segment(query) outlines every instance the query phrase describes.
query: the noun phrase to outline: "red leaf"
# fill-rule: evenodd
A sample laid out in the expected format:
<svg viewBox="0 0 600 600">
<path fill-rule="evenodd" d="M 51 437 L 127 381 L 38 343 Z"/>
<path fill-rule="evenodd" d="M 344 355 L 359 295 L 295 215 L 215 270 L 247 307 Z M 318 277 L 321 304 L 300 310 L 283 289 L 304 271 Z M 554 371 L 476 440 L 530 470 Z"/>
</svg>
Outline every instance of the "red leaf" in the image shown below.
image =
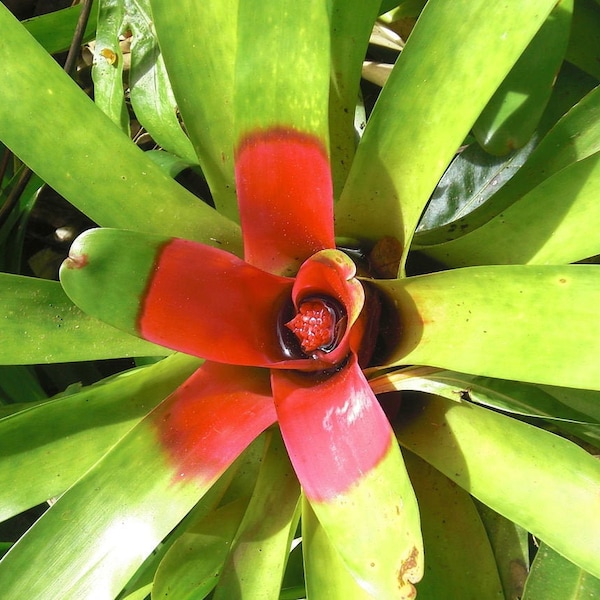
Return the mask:
<svg viewBox="0 0 600 600">
<path fill-rule="evenodd" d="M 388 452 L 394 438 L 388 421 L 357 363 L 356 358 L 352 354 L 349 364 L 337 373 L 316 379 L 314 375 L 305 375 L 287 371 L 272 371 L 272 384 L 276 410 L 282 434 L 292 463 L 308 499 L 312 501 L 327 501 L 348 490 L 380 462 Z"/>
<path fill-rule="evenodd" d="M 333 224 L 333 193 L 328 153 L 317 137 L 282 127 L 253 133 L 244 138 L 236 153 L 236 183 L 243 235 L 246 260 L 251 264 L 272 273 L 293 274 L 299 264 L 319 250 L 335 247 Z"/>
<path fill-rule="evenodd" d="M 173 238 L 162 250 L 156 262 L 155 271 L 150 280 L 139 319 L 140 334 L 147 340 L 210 360 L 232 364 L 255 366 L 268 366 L 284 358 L 277 336 L 277 322 L 282 303 L 289 298 L 293 281 L 261 271 L 227 252 L 197 243 Z"/>
<path fill-rule="evenodd" d="M 215 480 L 256 437 L 277 420 L 272 399 L 268 371 L 264 370 L 206 362 L 155 411 L 153 420 L 160 440 L 176 470 L 178 478 L 197 477 L 205 481 Z"/>
</svg>

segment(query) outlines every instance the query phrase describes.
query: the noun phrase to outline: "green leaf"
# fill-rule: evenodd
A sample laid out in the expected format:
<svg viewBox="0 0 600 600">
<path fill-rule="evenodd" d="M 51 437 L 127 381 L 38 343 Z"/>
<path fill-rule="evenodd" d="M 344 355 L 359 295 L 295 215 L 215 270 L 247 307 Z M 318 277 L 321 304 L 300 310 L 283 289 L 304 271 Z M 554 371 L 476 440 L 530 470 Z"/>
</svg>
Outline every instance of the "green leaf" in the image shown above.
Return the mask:
<svg viewBox="0 0 600 600">
<path fill-rule="evenodd" d="M 400 319 L 400 335 L 387 360 L 386 364 L 423 365 L 485 376 L 577 388 L 600 389 L 600 373 L 595 367 L 600 348 L 600 337 L 596 328 L 596 307 L 600 301 L 600 289 L 598 285 L 598 267 L 591 265 L 569 265 L 565 266 L 495 266 L 458 269 L 400 280 L 381 280 L 372 282 L 394 302 Z M 465 352 L 457 352 L 457 347 L 464 348 Z"/>
<path fill-rule="evenodd" d="M 417 586 L 417 598 L 425 600 L 476 600 L 484 598 L 490 600 L 503 598 L 502 589 L 489 539 L 470 495 L 431 466 L 407 451 L 404 455 L 408 471 L 418 499 L 423 533 L 426 559 L 423 579 Z"/>
<path fill-rule="evenodd" d="M 515 149 L 523 147 L 530 139 L 539 122 L 548 101 L 568 43 L 573 9 L 573 0 L 561 0 L 555 7 L 493 96 L 473 126 L 474 135 L 485 150 L 496 155 L 503 155 Z"/>
<path fill-rule="evenodd" d="M 600 6 L 592 0 L 576 0 L 574 8 L 572 30 L 566 55 L 566 59 L 596 78 L 600 80 L 600 39 L 597 33 L 600 26 Z"/>
<path fill-rule="evenodd" d="M 592 599 L 600 596 L 600 579 L 596 578 L 567 560 L 543 542 L 538 549 L 527 580 L 522 600 L 582 600 L 586 598 Z"/>
<path fill-rule="evenodd" d="M 219 574 L 248 503 L 258 475 L 265 435 L 261 435 L 252 443 L 201 499 L 127 584 L 123 593 L 145 588 L 150 584 L 154 598 L 185 598 L 187 593 L 196 599 L 209 592 L 217 583 Z"/>
<path fill-rule="evenodd" d="M 83 313 L 69 300 L 58 282 L 0 273 L 0 305 L 3 318 L 1 326 L 3 342 L 0 346 L 0 364 L 26 364 L 79 361 L 138 356 L 163 356 L 171 352 L 165 348 L 144 341 L 122 332 Z"/>
<path fill-rule="evenodd" d="M 327 4 L 319 0 L 309 0 L 291 5 L 283 0 L 275 2 L 240 3 L 238 15 L 238 58 L 235 73 L 235 110 L 237 141 L 253 130 L 283 126 L 314 134 L 326 143 L 328 137 L 328 105 L 329 99 L 330 53 L 329 13 Z M 290 47 L 294 47 L 294 53 L 289 52 Z"/>
<path fill-rule="evenodd" d="M 356 135 L 354 124 L 362 65 L 367 49 L 370 36 L 381 2 L 376 0 L 348 2 L 344 0 L 333 0 L 331 14 L 331 79 L 329 99 L 329 129 L 331 161 L 335 198 L 339 197 L 353 160 L 356 143 Z"/>
<path fill-rule="evenodd" d="M 335 548 L 332 544 L 309 504 L 303 496 L 302 511 L 302 525 L 303 547 L 307 597 L 316 600 L 371 600 L 375 597 L 366 592 L 351 575 Z"/>
<path fill-rule="evenodd" d="M 184 355 L 174 355 L 154 365 L 128 372 L 84 389 L 80 392 L 45 402 L 0 420 L 0 520 L 4 520 L 63 492 L 90 467 L 159 402 L 171 392 L 198 367 L 200 360 Z"/>
<path fill-rule="evenodd" d="M 182 600 L 203 598 L 215 587 L 247 505 L 247 500 L 240 498 L 216 509 L 186 531 L 173 545 L 157 571 L 152 592 L 152 598 L 158 600 L 175 598 Z"/>
<path fill-rule="evenodd" d="M 595 236 L 597 223 L 600 218 L 600 209 L 597 200 L 600 189 L 600 151 L 568 166 L 550 177 L 486 224 L 455 241 L 427 248 L 428 255 L 449 265 L 458 266 L 485 264 L 562 264 L 579 261 L 600 253 L 600 243 Z"/>
<path fill-rule="evenodd" d="M 596 87 L 582 99 L 558 121 L 541 141 L 510 180 L 479 208 L 450 225 L 419 234 L 415 238 L 415 247 L 423 249 L 429 254 L 429 250 L 421 246 L 453 240 L 476 230 L 517 202 L 560 171 L 599 152 L 600 148 L 600 87 Z M 502 252 L 507 245 L 486 242 L 486 246 Z M 547 209 L 544 201 L 544 210 L 537 211 L 536 220 L 553 212 Z M 454 243 L 442 244 L 439 249 L 446 248 L 461 247 L 462 242 L 458 240 Z M 468 256 L 472 248 L 455 252 L 462 257 Z M 440 252 L 435 247 L 431 254 Z"/>
<path fill-rule="evenodd" d="M 24 403 L 34 402 L 47 399 L 47 395 L 42 388 L 32 368 L 27 366 L 16 365 L 14 366 L 0 366 L 0 403 L 6 403 L 10 404 L 23 402 Z"/>
<path fill-rule="evenodd" d="M 56 502 L 13 547 L 0 563 L 0 583 L 4 594 L 10 598 L 86 598 L 92 595 L 104 598 L 114 598 L 149 555 L 205 493 L 213 482 L 191 478 L 182 480 L 178 471 L 159 444 L 156 426 L 147 416 L 125 435 L 120 442 L 67 491 Z M 52 550 L 51 561 L 44 549 L 50 546 Z"/>
<path fill-rule="evenodd" d="M 402 416 L 395 428 L 400 442 L 488 506 L 529 531 L 582 568 L 597 576 L 600 572 L 600 522 L 597 517 L 600 506 L 600 462 L 573 443 L 530 425 L 469 403 L 459 403 L 428 395 L 421 401 L 415 398 L 411 402 L 410 414 Z"/>
<path fill-rule="evenodd" d="M 524 585 L 528 575 L 529 563 L 529 545 L 528 532 L 516 524 L 485 505 L 474 501 L 488 535 L 495 557 L 505 597 L 510 600 L 522 597 Z"/>
<path fill-rule="evenodd" d="M 460 226 L 454 222 L 464 217 L 489 200 L 501 186 L 505 185 L 520 169 L 534 147 L 533 142 L 505 157 L 492 156 L 483 150 L 475 142 L 459 154 L 451 163 L 438 184 L 420 221 L 413 241 L 416 246 L 425 240 L 429 243 L 442 243 L 448 239 L 444 236 L 447 231 L 453 235 Z M 461 223 L 464 228 L 469 226 Z M 439 231 L 441 235 L 435 236 Z"/>
<path fill-rule="evenodd" d="M 120 36 L 125 33 L 126 26 L 125 3 L 119 0 L 98 0 L 98 22 L 93 54 L 92 76 L 94 84 L 94 102 L 128 137 L 130 133 L 130 123 L 128 111 L 125 100 L 124 73 L 124 58 L 120 43 Z"/>
<path fill-rule="evenodd" d="M 337 234 L 373 243 L 387 234 L 398 239 L 406 256 L 415 227 L 427 201 L 449 162 L 483 108 L 554 6 L 554 0 L 494 3 L 483 0 L 462 0 L 449 3 L 439 0 L 430 0 L 425 7 L 378 100 L 358 148 L 348 180 L 337 208 Z"/>
<path fill-rule="evenodd" d="M 596 423 L 600 421 L 561 402 L 545 388 L 520 382 L 471 375 L 449 371 L 445 371 L 428 368 L 408 368 L 370 379 L 370 384 L 375 393 L 406 390 L 417 391 L 435 394 L 454 401 L 466 399 L 491 408 L 523 416 L 545 418 L 551 420 L 586 423 Z M 597 392 L 585 391 L 594 404 L 600 400 L 600 396 Z M 571 390 L 576 393 L 583 390 Z"/>
<path fill-rule="evenodd" d="M 78 4 L 67 8 L 55 11 L 23 21 L 22 23 L 27 30 L 49 54 L 55 54 L 69 49 L 79 17 L 81 13 L 83 4 Z M 96 33 L 97 12 L 93 6 L 83 36 L 84 43 L 92 39 Z"/>
<path fill-rule="evenodd" d="M 9 147 L 45 181 L 100 225 L 172 234 L 212 244 L 219 244 L 233 252 L 241 252 L 240 232 L 237 226 L 200 201 L 168 177 L 107 118 L 0 3 L 0 24 L 3 42 L 3 55 L 0 64 L 0 130 L 3 143 Z"/>
<path fill-rule="evenodd" d="M 197 164 L 197 159 L 193 146 L 184 132 L 178 119 L 176 103 L 153 27 L 149 0 L 137 0 L 128 5 L 128 23 L 132 30 L 131 59 L 129 82 L 131 103 L 137 119 L 152 137 L 154 141 L 164 149 L 180 157 L 190 165 Z"/>
<path fill-rule="evenodd" d="M 260 472 L 251 499 L 230 549 L 213 596 L 214 600 L 228 600 L 235 597 L 246 598 L 276 598 L 279 594 L 292 540 L 299 518 L 300 487 L 278 430 L 269 430 Z"/>
<path fill-rule="evenodd" d="M 180 0 L 175 11 L 170 3 L 159 0 L 150 0 L 154 24 L 173 91 L 185 125 L 218 210 L 232 219 L 237 220 L 237 202 L 235 194 L 234 177 L 233 87 L 236 58 L 237 0 L 214 0 L 199 2 L 195 0 Z"/>
</svg>

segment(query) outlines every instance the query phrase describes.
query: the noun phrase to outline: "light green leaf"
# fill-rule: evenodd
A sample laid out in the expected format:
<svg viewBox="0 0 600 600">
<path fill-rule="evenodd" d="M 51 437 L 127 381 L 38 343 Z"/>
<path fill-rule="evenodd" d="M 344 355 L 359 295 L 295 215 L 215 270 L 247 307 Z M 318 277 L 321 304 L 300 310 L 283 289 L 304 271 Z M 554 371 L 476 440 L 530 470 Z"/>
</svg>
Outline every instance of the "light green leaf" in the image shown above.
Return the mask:
<svg viewBox="0 0 600 600">
<path fill-rule="evenodd" d="M 526 383 L 440 370 L 426 368 L 409 368 L 385 374 L 370 380 L 370 384 L 375 393 L 380 393 L 395 390 L 417 391 L 435 394 L 454 401 L 469 400 L 485 406 L 523 416 L 545 418 L 550 420 L 583 423 L 596 423 L 600 421 L 563 403 L 542 387 Z M 585 390 L 588 398 L 596 403 L 600 403 L 600 393 Z"/>
<path fill-rule="evenodd" d="M 350 573 L 319 522 L 310 505 L 303 496 L 302 509 L 302 523 L 303 545 L 307 597 L 313 600 L 371 600 L 375 597 L 367 593 L 357 582 Z"/>
<path fill-rule="evenodd" d="M 357 141 L 354 121 L 359 92 L 362 64 L 365 57 L 370 36 L 381 2 L 377 0 L 360 1 L 333 0 L 331 11 L 331 79 L 329 99 L 329 129 L 331 161 L 335 198 L 339 197 L 351 166 Z"/>
<path fill-rule="evenodd" d="M 488 222 L 560 171 L 599 152 L 600 148 L 600 87 L 596 87 L 586 95 L 554 125 L 529 156 L 526 161 L 516 172 L 512 178 L 478 209 L 454 223 L 415 235 L 415 248 L 460 238 Z M 538 211 L 537 217 L 543 217 L 548 211 L 544 200 L 544 210 Z M 469 250 L 460 251 L 460 256 L 468 256 Z M 499 248 L 496 244 L 486 243 L 486 246 Z M 443 246 L 452 248 L 455 244 L 451 243 Z M 501 252 L 506 244 L 498 245 Z M 455 245 L 460 246 L 461 242 L 457 240 Z M 572 90 L 573 86 L 567 85 L 568 89 Z"/>
<path fill-rule="evenodd" d="M 478 115 L 554 6 L 555 0 L 491 3 L 481 0 L 462 0 L 449 3 L 442 0 L 429 0 L 377 102 L 357 151 L 349 177 L 336 211 L 337 234 L 373 243 L 385 235 L 397 238 L 406 254 L 420 215 L 435 186 Z"/>
<path fill-rule="evenodd" d="M 177 155 L 189 164 L 197 164 L 197 157 L 190 141 L 184 132 L 178 119 L 176 103 L 153 27 L 149 0 L 129 0 L 128 5 L 128 23 L 132 30 L 131 59 L 129 82 L 131 103 L 137 119 L 150 134 L 155 142 L 165 150 Z"/>
<path fill-rule="evenodd" d="M 179 600 L 191 600 L 203 598 L 215 587 L 247 505 L 247 499 L 240 498 L 216 509 L 186 531 L 173 545 L 157 571 L 151 598 L 158 600 L 175 598 Z"/>
<path fill-rule="evenodd" d="M 573 0 L 563 0 L 557 3 L 548 17 L 484 109 L 474 125 L 473 133 L 484 149 L 492 154 L 503 155 L 515 149 L 523 147 L 530 139 L 538 124 L 548 101 L 568 43 L 573 9 Z"/>
<path fill-rule="evenodd" d="M 47 600 L 63 600 L 67 598 L 114 598 L 161 541 L 185 516 L 214 482 L 191 478 L 182 480 L 177 469 L 160 446 L 155 425 L 147 416 L 125 435 L 120 442 L 67 491 L 53 505 L 13 547 L 0 563 L 0 585 L 7 598 L 37 598 Z M 51 557 L 42 549 L 52 547 Z"/>
<path fill-rule="evenodd" d="M 328 148 L 328 110 L 330 82 L 330 29 L 328 5 L 320 0 L 305 0 L 300 3 L 290 3 L 282 0 L 276 2 L 240 3 L 238 15 L 238 56 L 235 73 L 235 114 L 236 142 L 252 131 L 277 127 L 285 127 L 315 134 Z"/>
<path fill-rule="evenodd" d="M 138 356 L 164 356 L 171 351 L 129 335 L 86 315 L 69 300 L 58 282 L 0 273 L 0 327 L 3 342 L 0 346 L 0 364 L 26 364 L 79 361 Z"/>
<path fill-rule="evenodd" d="M 597 79 L 600 79 L 600 39 L 597 33 L 600 27 L 600 5 L 592 0 L 576 0 L 573 18 L 572 30 L 566 55 L 566 59 L 574 64 L 584 71 L 592 75 Z"/>
<path fill-rule="evenodd" d="M 421 600 L 494 600 L 503 600 L 502 589 L 489 539 L 470 495 L 431 466 L 407 451 L 404 455 L 408 471 L 418 499 L 422 525 L 426 560 L 423 579 L 417 586 L 417 597 Z"/>
<path fill-rule="evenodd" d="M 180 0 L 175 11 L 171 3 L 160 0 L 150 0 L 156 31 L 173 91 L 185 125 L 218 210 L 232 219 L 237 220 L 237 204 L 234 181 L 233 87 L 236 58 L 238 0 Z"/>
<path fill-rule="evenodd" d="M 577 388 L 600 389 L 600 371 L 595 367 L 600 350 L 600 337 L 594 325 L 597 321 L 596 306 L 600 303 L 599 270 L 595 265 L 568 265 L 564 266 L 496 266 L 459 269 L 403 279 L 372 281 L 377 288 L 389 296 L 401 321 L 399 337 L 385 364 L 434 366 L 444 369 L 485 376 Z"/>
<path fill-rule="evenodd" d="M 216 585 L 221 568 L 249 501 L 258 474 L 266 435 L 261 435 L 244 451 L 177 526 L 128 583 L 123 592 L 132 592 L 153 583 L 152 590 L 153 598 L 185 598 L 187 594 L 196 599 L 205 595 Z"/>
<path fill-rule="evenodd" d="M 523 600 L 580 600 L 600 597 L 600 580 L 586 572 L 567 560 L 548 546 L 542 543 L 538 549 L 526 585 Z"/>
<path fill-rule="evenodd" d="M 469 403 L 459 403 L 428 395 L 421 402 L 415 398 L 411 400 L 410 413 L 401 416 L 395 428 L 400 442 L 488 506 L 532 533 L 579 566 L 596 576 L 600 575 L 600 522 L 597 517 L 600 506 L 600 462 L 572 442 L 527 424 Z"/>
<path fill-rule="evenodd" d="M 278 430 L 269 430 L 260 472 L 251 499 L 232 544 L 213 596 L 214 600 L 228 600 L 233 597 L 260 599 L 276 598 L 280 590 L 294 532 L 298 523 L 300 488 Z"/>
<path fill-rule="evenodd" d="M 0 420 L 0 520 L 6 519 L 61 493 L 83 474 L 129 430 L 195 370 L 201 361 L 185 355 L 174 355 L 152 366 L 127 372 L 73 394 L 22 410 L 17 414 Z"/>
<path fill-rule="evenodd" d="M 468 234 L 454 241 L 427 248 L 428 255 L 448 265 L 459 266 L 486 264 L 562 264 L 579 261 L 600 253 L 600 242 L 595 235 L 600 214 L 600 207 L 597 199 L 600 192 L 600 151 L 568 166 L 543 182 L 487 223 Z"/>
<path fill-rule="evenodd" d="M 125 101 L 124 66 L 124 58 L 120 43 L 120 36 L 124 34 L 127 24 L 125 12 L 125 3 L 120 0 L 98 0 L 98 22 L 93 54 L 92 76 L 94 84 L 94 102 L 128 137 L 130 133 L 130 123 L 128 111 Z"/>
<path fill-rule="evenodd" d="M 83 4 L 79 4 L 67 8 L 58 10 L 32 18 L 22 22 L 27 30 L 44 48 L 50 54 L 55 54 L 69 49 L 79 17 L 81 13 Z M 91 40 L 95 35 L 97 20 L 97 11 L 93 6 L 82 38 L 84 42 Z"/>
<path fill-rule="evenodd" d="M 0 64 L 0 130 L 3 143 L 9 147 L 45 181 L 98 224 L 181 236 L 212 244 L 218 243 L 233 252 L 241 253 L 240 231 L 237 226 L 200 201 L 166 175 L 107 118 L 26 31 L 20 23 L 0 3 L 0 27 L 2 31 L 3 55 Z"/>
</svg>

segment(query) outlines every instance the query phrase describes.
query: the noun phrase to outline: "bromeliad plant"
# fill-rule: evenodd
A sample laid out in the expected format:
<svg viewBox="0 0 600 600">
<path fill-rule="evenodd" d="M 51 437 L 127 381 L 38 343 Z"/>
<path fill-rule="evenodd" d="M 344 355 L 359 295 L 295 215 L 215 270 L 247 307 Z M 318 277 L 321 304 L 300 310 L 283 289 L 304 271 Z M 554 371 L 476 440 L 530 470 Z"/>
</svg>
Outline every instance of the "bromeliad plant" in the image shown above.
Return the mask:
<svg viewBox="0 0 600 600">
<path fill-rule="evenodd" d="M 37 176 L 52 186 L 100 226 L 78 237 L 61 269 L 61 283 L 2 274 L 2 360 L 7 366 L 142 356 L 148 364 L 81 389 L 8 408 L 0 422 L 2 515 L 5 520 L 52 497 L 59 497 L 0 562 L 0 587 L 7 598 L 385 598 L 565 598 L 600 589 L 600 464 L 592 455 L 598 444 L 600 372 L 594 367 L 600 346 L 595 308 L 600 298 L 597 264 L 571 264 L 600 254 L 594 231 L 598 222 L 600 98 L 590 47 L 577 36 L 600 12 L 592 2 L 549 1 L 508 2 L 492 6 L 481 0 L 400 4 L 385 20 L 421 13 L 357 144 L 354 123 L 362 64 L 375 18 L 391 8 L 378 2 L 333 2 L 156 1 L 99 3 L 95 36 L 95 106 L 2 6 L 0 138 Z M 122 85 L 124 60 L 117 38 L 124 34 L 132 40 L 128 95 L 136 116 L 162 149 L 143 153 L 131 141 Z M 213 207 L 186 192 L 170 175 L 189 165 L 200 169 L 210 188 Z M 492 188 L 510 167 L 515 173 L 495 194 L 470 191 L 473 176 Z M 528 533 L 539 545 L 529 576 Z M 436 268 L 414 264 L 418 255 L 436 259 Z M 1 240 L 7 250 L 15 247 L 8 225 Z M 47 46 L 40 23 L 27 25 Z"/>
</svg>

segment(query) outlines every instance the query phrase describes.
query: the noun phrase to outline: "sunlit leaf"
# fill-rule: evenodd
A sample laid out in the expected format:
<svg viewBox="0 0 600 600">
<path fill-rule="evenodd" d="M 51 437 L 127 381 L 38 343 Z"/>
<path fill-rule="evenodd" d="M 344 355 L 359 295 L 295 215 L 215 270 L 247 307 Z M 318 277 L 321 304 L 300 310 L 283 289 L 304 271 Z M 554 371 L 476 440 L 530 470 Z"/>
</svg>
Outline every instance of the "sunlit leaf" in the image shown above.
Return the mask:
<svg viewBox="0 0 600 600">
<path fill-rule="evenodd" d="M 512 150 L 523 147 L 530 139 L 537 126 L 548 101 L 568 43 L 573 9 L 573 0 L 563 0 L 557 4 L 491 99 L 473 126 L 473 133 L 485 150 L 496 155 L 506 154 Z"/>
<path fill-rule="evenodd" d="M 390 350 L 389 362 L 398 365 L 418 364 L 485 376 L 578 388 L 600 389 L 600 373 L 595 366 L 600 347 L 600 339 L 595 328 L 589 325 L 596 321 L 596 306 L 600 301 L 597 267 L 592 265 L 569 265 L 565 266 L 497 266 L 458 269 L 399 280 L 372 282 L 396 303 L 401 332 L 395 345 Z"/>
<path fill-rule="evenodd" d="M 219 211 L 237 221 L 237 206 L 235 192 L 233 166 L 234 154 L 233 105 L 233 87 L 237 45 L 238 0 L 212 0 L 208 1 L 180 0 L 175 11 L 171 3 L 160 0 L 150 0 L 154 24 L 172 88 L 188 134 L 196 152 L 201 168 L 210 188 L 213 199 Z"/>
<path fill-rule="evenodd" d="M 33 39 L 4 6 L 0 3 L 0 26 L 2 30 L 3 54 L 0 64 L 0 127 L 2 141 L 45 181 L 98 224 L 178 235 L 220 245 L 241 254 L 239 228 L 185 190 L 166 175 L 109 120 Z M 77 115 L 78 122 L 85 123 L 85 127 L 72 127 L 72 115 Z M 22 61 L 25 52 L 28 61 Z"/>
<path fill-rule="evenodd" d="M 89 316 L 73 305 L 57 282 L 14 275 L 0 274 L 0 306 L 3 317 L 2 328 L 2 343 L 0 347 L 0 364 L 27 364 L 76 361 L 137 356 L 163 356 L 170 351 L 131 336 Z"/>
<path fill-rule="evenodd" d="M 503 595 L 496 565 L 489 539 L 470 495 L 431 466 L 408 451 L 405 460 L 410 478 L 419 502 L 426 560 L 423 578 L 417 586 L 417 597 L 424 600 L 457 599 L 474 599 L 480 598 L 501 600 Z"/>
<path fill-rule="evenodd" d="M 302 510 L 302 522 L 303 548 L 306 578 L 306 592 L 308 597 L 314 600 L 347 600 L 351 598 L 355 600 L 371 600 L 375 598 L 359 585 L 346 566 L 321 525 L 308 502 L 303 497 Z"/>
<path fill-rule="evenodd" d="M 124 435 L 197 368 L 200 361 L 184 355 L 175 355 L 150 367 L 124 373 L 108 381 L 99 383 L 74 394 L 23 410 L 18 414 L 0 420 L 0 454 L 4 458 L 0 463 L 0 521 L 60 494 L 85 472 Z"/>
<path fill-rule="evenodd" d="M 357 151 L 347 183 L 336 209 L 336 220 L 339 234 L 372 243 L 386 235 L 397 238 L 406 254 L 420 215 L 432 191 L 480 112 L 554 6 L 554 0 L 496 3 L 467 0 L 451 3 L 429 0 L 377 102 Z M 466 44 L 470 52 L 463 51 Z"/>
<path fill-rule="evenodd" d="M 281 437 L 277 430 L 271 430 L 267 433 L 268 444 L 265 449 L 260 472 L 249 504 L 231 546 L 213 596 L 215 600 L 228 600 L 233 597 L 256 598 L 273 598 L 278 596 L 289 554 L 291 541 L 298 522 L 300 489 Z"/>
<path fill-rule="evenodd" d="M 12 548 L 0 563 L 0 585 L 6 597 L 115 597 L 148 556 L 190 510 L 240 454 L 274 419 L 271 403 L 264 402 L 268 379 L 257 377 L 256 371 L 237 368 L 234 374 L 226 367 L 205 364 L 191 378 L 134 427 L 100 460 L 59 499 Z M 51 560 L 44 550 L 49 544 L 53 548 Z"/>
<path fill-rule="evenodd" d="M 597 517 L 600 503 L 600 461 L 566 439 L 487 409 L 468 403 L 459 403 L 427 395 L 423 400 L 413 399 L 411 408 L 395 425 L 399 441 L 491 508 L 531 532 L 573 562 L 596 576 L 600 575 L 600 523 Z"/>
</svg>

